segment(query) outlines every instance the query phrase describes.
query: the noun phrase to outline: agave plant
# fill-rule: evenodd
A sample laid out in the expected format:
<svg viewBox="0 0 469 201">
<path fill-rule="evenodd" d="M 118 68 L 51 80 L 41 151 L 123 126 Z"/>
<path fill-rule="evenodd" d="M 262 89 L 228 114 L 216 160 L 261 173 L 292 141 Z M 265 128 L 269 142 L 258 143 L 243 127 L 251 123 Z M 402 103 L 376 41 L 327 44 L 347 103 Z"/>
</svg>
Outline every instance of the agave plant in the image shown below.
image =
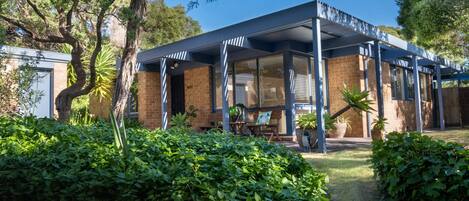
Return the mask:
<svg viewBox="0 0 469 201">
<path fill-rule="evenodd" d="M 352 109 L 358 112 L 362 111 L 367 112 L 373 111 L 375 110 L 371 107 L 372 101 L 367 99 L 369 95 L 369 91 L 361 91 L 357 88 L 349 88 L 345 85 L 344 84 L 344 88 L 342 91 L 342 95 L 343 99 L 347 104 L 346 106 L 334 114 L 333 114 L 331 118 L 335 119 L 349 110 Z"/>
</svg>

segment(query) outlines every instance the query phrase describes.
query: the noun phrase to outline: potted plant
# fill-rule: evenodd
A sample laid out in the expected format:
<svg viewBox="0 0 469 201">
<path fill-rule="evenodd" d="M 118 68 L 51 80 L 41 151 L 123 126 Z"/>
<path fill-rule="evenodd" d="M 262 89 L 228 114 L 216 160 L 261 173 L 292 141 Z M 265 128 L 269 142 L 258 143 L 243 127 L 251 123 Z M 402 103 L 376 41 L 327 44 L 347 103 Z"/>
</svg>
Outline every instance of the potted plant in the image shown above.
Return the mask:
<svg viewBox="0 0 469 201">
<path fill-rule="evenodd" d="M 231 106 L 229 109 L 229 111 L 230 121 L 233 122 L 243 121 L 244 120 L 245 106 L 242 104 L 236 104 L 235 106 Z"/>
<path fill-rule="evenodd" d="M 379 140 L 384 140 L 385 130 L 385 125 L 387 124 L 387 120 L 388 119 L 379 117 L 379 118 L 374 120 L 373 125 L 373 127 L 371 131 L 372 140 L 374 141 Z"/>
<path fill-rule="evenodd" d="M 330 117 L 335 120 L 337 129 L 333 132 L 329 133 L 329 136 L 332 137 L 343 138 L 348 128 L 350 128 L 350 121 L 346 118 L 340 116 L 351 109 L 352 109 L 358 113 L 363 112 L 369 112 L 375 110 L 371 107 L 372 101 L 368 99 L 369 91 L 361 91 L 357 88 L 349 88 L 344 83 L 344 88 L 342 91 L 342 100 L 348 104 Z"/>
<path fill-rule="evenodd" d="M 317 131 L 316 133 L 317 125 L 317 120 L 316 113 L 312 112 L 314 113 L 309 113 L 301 115 L 297 120 L 297 124 L 299 128 L 298 130 L 297 128 L 296 134 L 297 140 L 300 147 L 309 149 L 311 148 L 315 148 L 317 144 Z M 332 118 L 330 114 L 326 113 L 325 115 L 324 113 L 325 125 L 325 130 L 327 131 L 335 128 L 335 119 Z"/>
<path fill-rule="evenodd" d="M 300 116 L 297 120 L 297 124 L 299 128 L 296 132 L 297 141 L 300 147 L 309 149 L 310 146 L 311 148 L 311 142 L 316 142 L 317 140 L 317 131 L 316 133 L 317 122 L 316 113 L 308 113 Z M 314 145 L 316 143 L 313 143 L 313 147 Z"/>
<path fill-rule="evenodd" d="M 345 135 L 348 127 L 349 129 L 350 127 L 350 123 L 349 119 L 345 117 L 340 116 L 335 119 L 335 129 L 332 129 L 329 133 L 329 137 L 334 138 L 343 138 Z"/>
</svg>

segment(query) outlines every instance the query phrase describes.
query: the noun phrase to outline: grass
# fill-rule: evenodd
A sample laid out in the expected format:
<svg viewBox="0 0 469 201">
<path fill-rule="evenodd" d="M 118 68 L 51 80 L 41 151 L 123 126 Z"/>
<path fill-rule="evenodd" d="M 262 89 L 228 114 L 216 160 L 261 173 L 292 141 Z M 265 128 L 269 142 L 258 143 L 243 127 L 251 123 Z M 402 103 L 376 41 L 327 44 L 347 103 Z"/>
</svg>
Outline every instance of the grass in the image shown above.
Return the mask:
<svg viewBox="0 0 469 201">
<path fill-rule="evenodd" d="M 376 183 L 373 177 L 373 171 L 370 167 L 369 159 L 371 154 L 371 148 L 367 147 L 358 148 L 324 154 L 314 153 L 302 153 L 303 157 L 314 167 L 320 171 L 326 173 L 329 177 L 329 192 L 333 201 L 351 200 L 354 201 L 367 201 L 380 200 L 380 195 L 377 189 Z M 469 129 L 449 129 L 445 131 L 429 131 L 424 134 L 436 139 L 463 144 L 465 146 L 469 146 Z"/>
<path fill-rule="evenodd" d="M 367 161 L 371 154 L 371 149 L 363 147 L 350 150 L 341 151 L 330 153 L 326 155 L 317 153 L 304 153 L 303 156 L 311 165 L 320 171 L 329 175 L 329 192 L 331 195 L 332 200 L 338 201 L 345 200 L 362 201 L 360 200 L 366 201 L 379 200 L 379 195 L 373 175 L 373 171 L 370 167 L 370 163 Z"/>
<path fill-rule="evenodd" d="M 443 140 L 449 142 L 454 142 L 459 143 L 465 146 L 469 146 L 469 128 L 464 128 L 466 129 L 450 129 L 443 131 L 431 131 L 424 134 L 427 135 L 435 139 L 438 139 Z"/>
</svg>

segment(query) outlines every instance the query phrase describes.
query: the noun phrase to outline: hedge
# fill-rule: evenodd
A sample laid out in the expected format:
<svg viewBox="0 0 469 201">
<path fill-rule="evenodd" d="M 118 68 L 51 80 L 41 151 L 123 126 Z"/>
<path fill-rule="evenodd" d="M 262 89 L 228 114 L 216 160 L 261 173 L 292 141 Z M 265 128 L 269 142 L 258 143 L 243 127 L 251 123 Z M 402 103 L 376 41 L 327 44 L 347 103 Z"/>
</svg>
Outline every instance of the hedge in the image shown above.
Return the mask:
<svg viewBox="0 0 469 201">
<path fill-rule="evenodd" d="M 143 129 L 128 129 L 128 137 L 131 155 L 127 158 L 123 158 L 113 144 L 112 130 L 108 124 L 102 122 L 92 126 L 70 126 L 46 119 L 18 118 L 10 118 L 0 117 L 0 200 L 257 200 L 327 200 L 325 191 L 326 175 L 317 172 L 297 153 L 279 145 L 268 143 L 264 140 L 252 138 L 242 138 L 223 133 L 189 134 L 177 130 L 161 131 L 150 131 Z"/>
<path fill-rule="evenodd" d="M 465 150 L 461 145 L 453 143 L 446 143 L 442 141 L 432 140 L 429 136 L 424 136 L 418 133 L 392 133 L 387 136 L 387 141 L 378 141 L 373 143 L 372 153 L 372 166 L 377 177 L 379 186 L 387 200 L 469 200 L 469 150 Z"/>
</svg>

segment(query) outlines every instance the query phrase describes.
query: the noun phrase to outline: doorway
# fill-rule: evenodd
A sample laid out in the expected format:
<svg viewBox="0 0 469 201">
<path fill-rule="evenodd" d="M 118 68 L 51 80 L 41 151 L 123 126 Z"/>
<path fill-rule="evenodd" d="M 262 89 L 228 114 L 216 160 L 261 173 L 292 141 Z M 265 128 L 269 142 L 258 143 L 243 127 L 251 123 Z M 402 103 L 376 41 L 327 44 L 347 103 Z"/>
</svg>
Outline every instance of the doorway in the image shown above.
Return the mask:
<svg viewBox="0 0 469 201">
<path fill-rule="evenodd" d="M 184 74 L 179 74 L 181 75 L 172 75 L 171 80 L 171 114 L 174 115 L 180 113 L 184 113 L 185 111 L 185 103 Z"/>
</svg>

